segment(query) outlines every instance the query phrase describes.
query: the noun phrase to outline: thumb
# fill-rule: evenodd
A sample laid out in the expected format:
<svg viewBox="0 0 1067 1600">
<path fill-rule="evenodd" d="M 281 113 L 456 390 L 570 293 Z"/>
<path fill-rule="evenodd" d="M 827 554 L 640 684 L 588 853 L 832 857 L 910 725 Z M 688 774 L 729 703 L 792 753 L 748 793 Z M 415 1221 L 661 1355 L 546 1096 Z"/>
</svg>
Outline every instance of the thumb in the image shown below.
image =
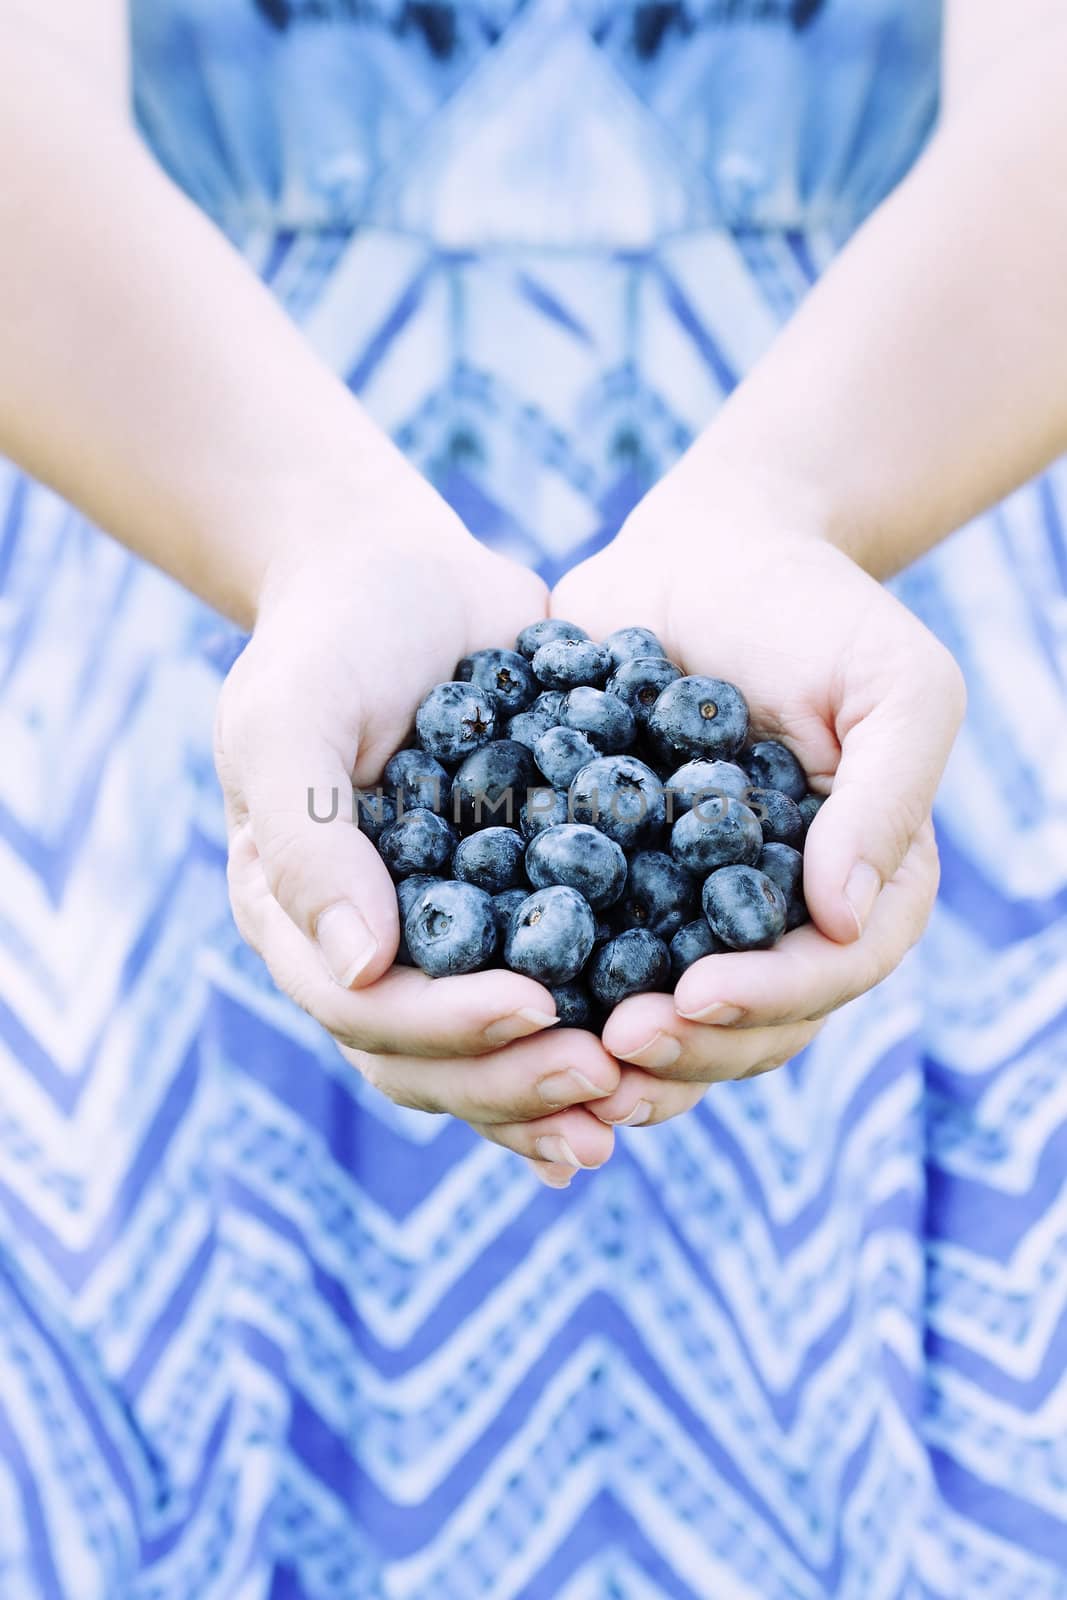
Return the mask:
<svg viewBox="0 0 1067 1600">
<path fill-rule="evenodd" d="M 353 821 L 351 769 L 326 737 L 276 704 L 271 714 L 239 713 L 237 770 L 242 806 L 245 812 L 268 887 L 282 909 L 318 950 L 331 975 L 345 988 L 366 986 L 387 971 L 397 954 L 399 925 L 395 892 L 386 867 L 369 839 Z"/>
<path fill-rule="evenodd" d="M 903 690 L 880 701 L 845 734 L 831 794 L 812 822 L 804 848 L 804 892 L 812 918 L 822 933 L 842 944 L 859 939 L 883 886 L 894 878 L 917 832 L 927 818 L 963 712 L 962 678 L 952 662 L 952 674 L 924 684 L 922 690 Z"/>
</svg>

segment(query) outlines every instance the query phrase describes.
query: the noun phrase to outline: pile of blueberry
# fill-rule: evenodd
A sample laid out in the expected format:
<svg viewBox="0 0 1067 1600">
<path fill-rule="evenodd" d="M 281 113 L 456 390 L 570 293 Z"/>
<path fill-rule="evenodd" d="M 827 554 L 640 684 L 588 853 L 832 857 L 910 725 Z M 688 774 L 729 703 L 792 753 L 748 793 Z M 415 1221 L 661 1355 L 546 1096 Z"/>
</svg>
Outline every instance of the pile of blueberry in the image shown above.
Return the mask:
<svg viewBox="0 0 1067 1600">
<path fill-rule="evenodd" d="M 804 771 L 789 749 L 770 739 L 749 744 L 749 709 L 736 686 L 707 676 L 683 676 L 648 629 L 629 626 L 596 644 L 577 626 L 551 618 L 524 628 L 514 650 L 485 648 L 459 661 L 454 680 L 434 687 L 416 713 L 417 746 L 394 754 L 377 789 L 356 791 L 356 813 L 396 882 L 401 922 L 400 960 L 436 977 L 504 965 L 549 987 L 563 1024 L 596 1029 L 614 1006 L 630 994 L 669 990 L 691 964 L 712 952 L 765 949 L 808 918 L 802 890 L 803 839 L 822 798 L 809 793 Z"/>
</svg>

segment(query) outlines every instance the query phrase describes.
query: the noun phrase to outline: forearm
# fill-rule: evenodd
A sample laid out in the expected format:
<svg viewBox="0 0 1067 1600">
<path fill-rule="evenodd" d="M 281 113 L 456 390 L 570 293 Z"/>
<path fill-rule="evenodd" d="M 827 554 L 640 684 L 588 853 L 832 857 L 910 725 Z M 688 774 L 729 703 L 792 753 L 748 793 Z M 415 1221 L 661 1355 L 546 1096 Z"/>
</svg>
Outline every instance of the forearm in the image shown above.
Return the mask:
<svg viewBox="0 0 1067 1600">
<path fill-rule="evenodd" d="M 62 52 L 27 31 L 0 64 L 0 239 L 0 450 L 83 509 L 95 522 L 244 624 L 251 622 L 264 569 L 279 542 L 334 536 L 358 493 L 371 496 L 375 481 L 406 469 L 338 379 L 327 370 L 228 242 L 159 170 L 118 105 Z"/>
<path fill-rule="evenodd" d="M 762 515 L 828 536 L 878 576 L 894 571 L 1049 463 L 1067 444 L 1067 117 L 1063 93 L 1067 30 L 1061 24 L 1029 40 L 995 76 L 995 91 L 975 96 L 953 111 L 917 168 L 858 234 L 694 448 L 691 462 L 702 478 L 709 469 L 760 501 Z"/>
</svg>

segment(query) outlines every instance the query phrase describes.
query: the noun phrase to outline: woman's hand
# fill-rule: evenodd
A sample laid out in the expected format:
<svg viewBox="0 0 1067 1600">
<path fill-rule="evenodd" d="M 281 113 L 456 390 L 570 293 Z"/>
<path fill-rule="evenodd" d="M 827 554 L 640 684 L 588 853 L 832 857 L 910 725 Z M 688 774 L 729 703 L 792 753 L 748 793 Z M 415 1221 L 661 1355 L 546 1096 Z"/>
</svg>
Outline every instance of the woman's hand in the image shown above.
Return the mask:
<svg viewBox="0 0 1067 1600">
<path fill-rule="evenodd" d="M 488 1137 L 545 1163 L 548 1181 L 567 1182 L 576 1165 L 597 1166 L 611 1153 L 612 1131 L 576 1104 L 616 1088 L 620 1069 L 593 1036 L 550 1029 L 556 1011 L 545 988 L 504 970 L 438 980 L 393 964 L 399 936 L 393 884 L 372 843 L 351 822 L 350 784 L 370 785 L 410 733 L 415 705 L 468 651 L 506 641 L 546 609 L 545 589 L 536 576 L 480 547 L 436 493 L 401 458 L 385 454 L 377 483 L 354 494 L 338 512 L 312 516 L 267 570 L 252 638 L 222 687 L 216 726 L 216 762 L 225 797 L 230 849 L 229 880 L 233 913 L 242 935 L 262 957 L 278 985 L 334 1034 L 344 1053 L 372 1083 L 399 1104 L 456 1114 Z M 332 790 L 339 792 L 339 816 L 325 825 L 309 814 L 309 789 L 319 816 L 330 816 Z"/>
<path fill-rule="evenodd" d="M 846 556 L 816 536 L 771 526 L 749 501 L 721 499 L 697 455 L 685 459 L 638 506 L 612 545 L 567 575 L 553 594 L 553 610 L 600 639 L 616 627 L 637 622 L 651 627 L 682 669 L 735 681 L 748 699 L 754 728 L 789 745 L 809 773 L 813 788 L 830 796 L 809 830 L 803 882 L 813 922 L 790 933 L 772 951 L 715 955 L 695 964 L 681 979 L 675 994 L 632 997 L 617 1008 L 605 1028 L 604 1045 L 619 1059 L 632 1064 L 614 1095 L 596 1104 L 596 1114 L 612 1121 L 659 1122 L 691 1107 L 711 1082 L 754 1075 L 789 1060 L 813 1038 L 826 1014 L 871 988 L 891 972 L 923 930 L 937 889 L 938 865 L 930 816 L 933 798 L 966 703 L 961 675 L 951 656 L 908 611 Z"/>
</svg>

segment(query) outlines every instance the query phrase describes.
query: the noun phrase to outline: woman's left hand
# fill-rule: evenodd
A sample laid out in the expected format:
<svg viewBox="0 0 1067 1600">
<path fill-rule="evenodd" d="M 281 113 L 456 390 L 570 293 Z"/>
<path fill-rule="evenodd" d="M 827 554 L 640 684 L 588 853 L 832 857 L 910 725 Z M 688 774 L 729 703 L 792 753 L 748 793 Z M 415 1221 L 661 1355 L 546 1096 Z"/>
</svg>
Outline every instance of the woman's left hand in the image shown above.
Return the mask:
<svg viewBox="0 0 1067 1600">
<path fill-rule="evenodd" d="M 716 954 L 697 963 L 680 979 L 676 993 L 634 996 L 617 1007 L 604 1028 L 604 1045 L 629 1067 L 613 1096 L 595 1103 L 597 1117 L 622 1124 L 659 1123 L 692 1107 L 711 1083 L 754 1075 L 786 1062 L 811 1042 L 826 1015 L 885 979 L 919 937 L 930 914 L 939 878 L 931 816 L 932 799 L 964 712 L 963 676 L 949 653 L 891 594 L 836 548 L 809 533 L 769 526 L 759 514 L 728 510 L 688 457 L 645 497 L 609 547 L 568 574 L 554 591 L 552 611 L 601 638 L 624 624 L 646 624 L 685 672 L 712 675 L 736 683 L 748 699 L 754 731 L 784 742 L 802 762 L 814 789 L 830 795 L 810 828 L 805 848 L 804 889 L 812 920 L 766 952 Z"/>
</svg>

